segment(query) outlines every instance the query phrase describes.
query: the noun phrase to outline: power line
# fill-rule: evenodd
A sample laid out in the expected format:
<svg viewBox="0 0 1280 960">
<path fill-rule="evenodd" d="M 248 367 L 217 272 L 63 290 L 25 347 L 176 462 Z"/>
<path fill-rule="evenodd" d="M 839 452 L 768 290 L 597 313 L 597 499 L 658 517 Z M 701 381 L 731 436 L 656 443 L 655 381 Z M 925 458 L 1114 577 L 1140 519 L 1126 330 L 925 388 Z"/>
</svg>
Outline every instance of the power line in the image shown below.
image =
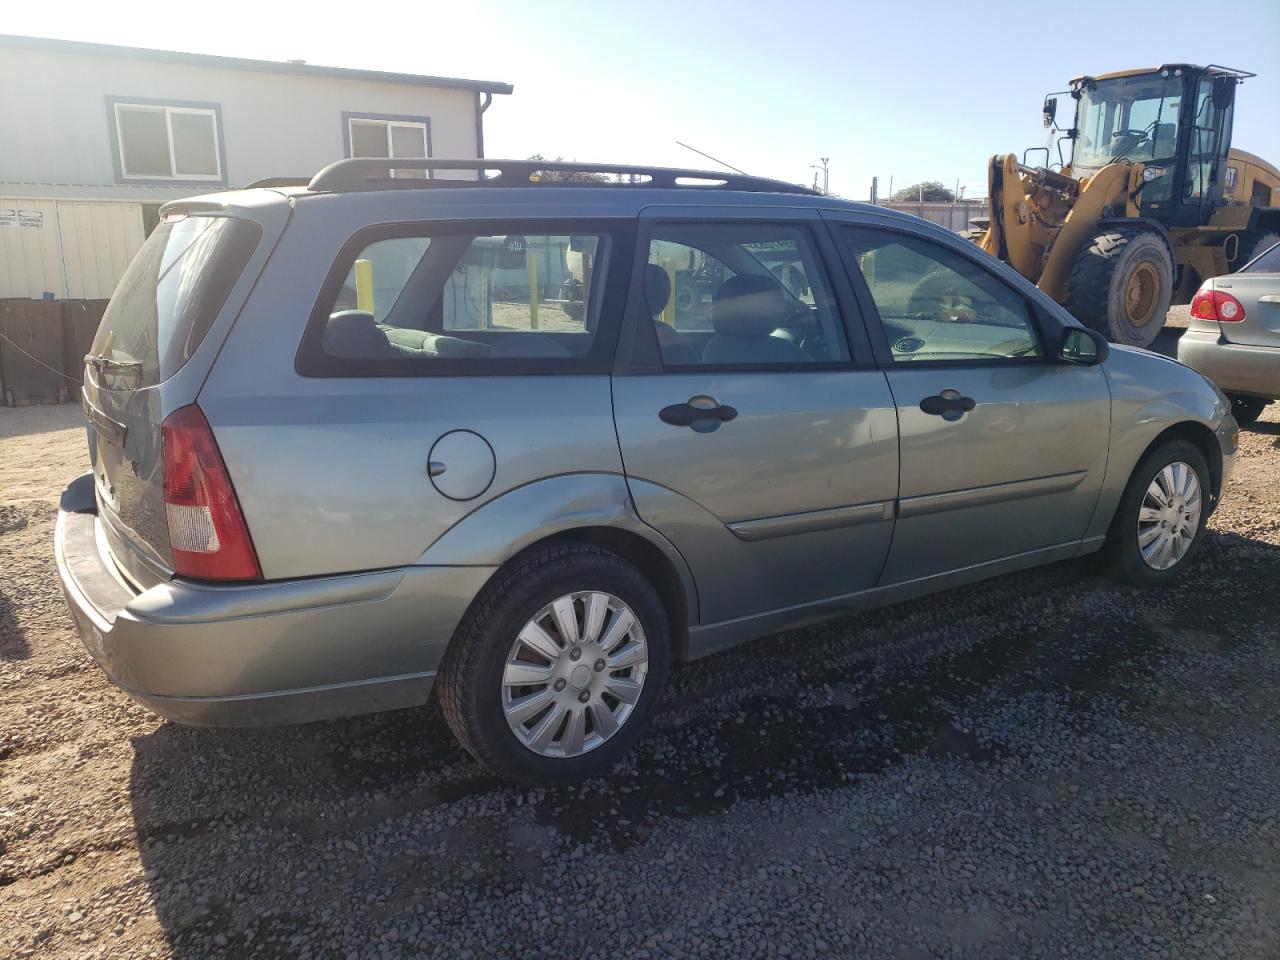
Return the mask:
<svg viewBox="0 0 1280 960">
<path fill-rule="evenodd" d="M 678 140 L 674 142 L 680 146 L 708 159 L 735 172 L 749 176 L 745 171 L 713 156 Z"/>
</svg>

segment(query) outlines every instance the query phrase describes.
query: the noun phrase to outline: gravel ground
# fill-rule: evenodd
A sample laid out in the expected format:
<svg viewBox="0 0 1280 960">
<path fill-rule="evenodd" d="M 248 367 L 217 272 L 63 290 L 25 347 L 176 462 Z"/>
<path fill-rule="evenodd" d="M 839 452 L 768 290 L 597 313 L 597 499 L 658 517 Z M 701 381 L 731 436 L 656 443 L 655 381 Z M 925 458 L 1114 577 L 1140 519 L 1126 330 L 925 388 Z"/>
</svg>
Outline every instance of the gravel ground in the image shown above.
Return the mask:
<svg viewBox="0 0 1280 960">
<path fill-rule="evenodd" d="M 85 459 L 76 408 L 0 411 L 0 957 L 829 957 L 1280 957 L 1280 637 L 1280 411 L 1243 436 L 1243 457 L 1198 563 L 1178 588 L 1143 594 L 1111 585 L 1089 560 L 1066 563 L 849 620 L 777 636 L 678 670 L 653 732 L 610 777 L 562 791 L 515 789 L 488 778 L 452 743 L 434 707 L 309 726 L 252 731 L 189 730 L 160 721 L 109 686 L 81 648 L 57 590 L 51 547 L 56 495 Z"/>
</svg>

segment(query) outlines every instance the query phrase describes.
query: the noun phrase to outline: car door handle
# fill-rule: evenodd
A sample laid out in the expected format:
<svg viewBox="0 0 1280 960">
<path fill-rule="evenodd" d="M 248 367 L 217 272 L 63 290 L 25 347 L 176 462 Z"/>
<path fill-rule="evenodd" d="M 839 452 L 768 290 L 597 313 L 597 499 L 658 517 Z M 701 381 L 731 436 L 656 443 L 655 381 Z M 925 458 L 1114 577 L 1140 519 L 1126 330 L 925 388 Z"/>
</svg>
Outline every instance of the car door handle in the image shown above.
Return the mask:
<svg viewBox="0 0 1280 960">
<path fill-rule="evenodd" d="M 732 406 L 720 404 L 714 397 L 699 395 L 690 398 L 688 402 L 664 407 L 659 413 L 660 420 L 670 425 L 691 427 L 698 432 L 708 432 L 718 428 L 719 424 L 735 419 L 739 412 Z"/>
<path fill-rule="evenodd" d="M 973 410 L 976 404 L 972 398 L 963 396 L 957 391 L 953 389 L 944 389 L 940 394 L 924 398 L 919 405 L 920 409 L 927 414 L 941 416 L 944 420 L 953 421 L 960 419 L 967 412 Z"/>
</svg>

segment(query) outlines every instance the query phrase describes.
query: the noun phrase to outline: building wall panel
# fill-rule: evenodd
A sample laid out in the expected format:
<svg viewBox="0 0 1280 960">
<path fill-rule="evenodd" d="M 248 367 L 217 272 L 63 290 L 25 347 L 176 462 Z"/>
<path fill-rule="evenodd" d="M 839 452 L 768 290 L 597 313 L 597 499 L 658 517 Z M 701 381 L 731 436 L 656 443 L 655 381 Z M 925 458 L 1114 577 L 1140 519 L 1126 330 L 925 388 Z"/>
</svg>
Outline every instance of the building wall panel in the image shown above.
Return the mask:
<svg viewBox="0 0 1280 960">
<path fill-rule="evenodd" d="M 0 298 L 40 298 L 46 291 L 63 298 L 67 295 L 58 249 L 58 224 L 56 204 L 52 201 L 0 197 Z"/>
</svg>

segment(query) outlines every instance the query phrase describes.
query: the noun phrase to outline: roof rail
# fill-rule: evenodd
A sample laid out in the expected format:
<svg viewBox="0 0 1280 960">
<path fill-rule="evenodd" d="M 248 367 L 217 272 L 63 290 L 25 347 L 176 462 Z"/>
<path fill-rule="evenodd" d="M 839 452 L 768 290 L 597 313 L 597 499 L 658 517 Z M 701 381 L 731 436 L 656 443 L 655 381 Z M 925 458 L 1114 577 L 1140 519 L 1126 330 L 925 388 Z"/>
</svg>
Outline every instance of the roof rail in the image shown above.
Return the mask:
<svg viewBox="0 0 1280 960">
<path fill-rule="evenodd" d="M 1206 72 L 1216 72 L 1235 77 L 1238 82 L 1250 78 L 1257 77 L 1256 73 L 1211 63 L 1205 67 Z"/>
<path fill-rule="evenodd" d="M 607 187 L 689 188 L 818 195 L 817 191 L 797 184 L 735 173 L 689 169 L 556 161 L 461 158 L 392 159 L 376 158 L 350 158 L 330 164 L 312 178 L 307 188 L 317 192 L 343 192 L 383 189 L 419 189 L 437 187 L 476 187 L 584 186 L 591 183 L 562 179 L 542 179 L 539 175 L 545 173 L 615 174 L 644 178 L 641 182 L 599 184 Z M 480 172 L 479 180 L 399 178 L 390 176 L 392 170 L 466 170 Z"/>
</svg>

